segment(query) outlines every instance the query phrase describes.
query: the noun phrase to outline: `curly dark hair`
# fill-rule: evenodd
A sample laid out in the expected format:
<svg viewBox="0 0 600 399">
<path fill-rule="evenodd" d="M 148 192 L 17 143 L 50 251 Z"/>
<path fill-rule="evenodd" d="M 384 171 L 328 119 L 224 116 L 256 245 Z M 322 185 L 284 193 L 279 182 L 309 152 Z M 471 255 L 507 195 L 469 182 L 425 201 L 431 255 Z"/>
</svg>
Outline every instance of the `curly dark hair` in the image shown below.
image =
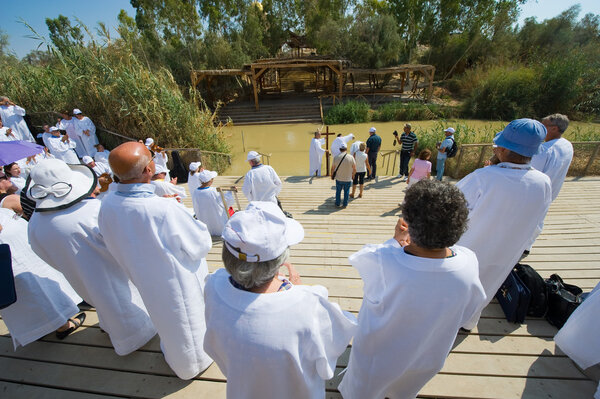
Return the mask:
<svg viewBox="0 0 600 399">
<path fill-rule="evenodd" d="M 428 249 L 436 249 L 445 248 L 455 244 L 467 229 L 468 213 L 467 204 L 463 194 L 459 189 L 452 185 L 435 180 L 421 180 L 407 189 L 402 206 L 402 216 L 407 223 L 411 241 L 420 247 Z"/>
</svg>

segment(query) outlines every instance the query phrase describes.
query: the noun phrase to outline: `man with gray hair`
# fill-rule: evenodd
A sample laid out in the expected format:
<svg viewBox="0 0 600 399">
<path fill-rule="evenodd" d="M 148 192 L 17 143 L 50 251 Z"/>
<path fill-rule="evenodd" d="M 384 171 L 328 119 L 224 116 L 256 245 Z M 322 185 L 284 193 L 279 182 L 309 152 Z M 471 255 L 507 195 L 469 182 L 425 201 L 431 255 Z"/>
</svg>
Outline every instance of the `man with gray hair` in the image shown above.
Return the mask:
<svg viewBox="0 0 600 399">
<path fill-rule="evenodd" d="M 251 168 L 245 175 L 242 191 L 249 201 L 268 201 L 278 203 L 277 196 L 281 190 L 282 184 L 277 174 L 272 167 L 261 163 L 261 155 L 254 151 L 250 151 L 247 156 L 247 160 Z"/>
<path fill-rule="evenodd" d="M 35 142 L 33 137 L 23 117 L 26 115 L 26 110 L 10 101 L 8 97 L 2 96 L 0 99 L 0 117 L 4 126 L 11 129 L 17 138 L 19 140 Z"/>
<path fill-rule="evenodd" d="M 208 271 L 205 258 L 212 245 L 211 237 L 204 223 L 197 220 L 175 201 L 155 195 L 155 186 L 149 183 L 156 170 L 152 154 L 142 143 L 127 142 L 114 149 L 109 156 L 109 162 L 114 174 L 120 178 L 117 190 L 104 198 L 100 209 L 99 228 L 109 251 L 129 276 L 138 289 L 161 340 L 161 347 L 166 361 L 180 379 L 190 379 L 207 368 L 213 360 L 204 352 L 203 345 L 206 328 L 204 317 L 204 281 Z"/>
</svg>

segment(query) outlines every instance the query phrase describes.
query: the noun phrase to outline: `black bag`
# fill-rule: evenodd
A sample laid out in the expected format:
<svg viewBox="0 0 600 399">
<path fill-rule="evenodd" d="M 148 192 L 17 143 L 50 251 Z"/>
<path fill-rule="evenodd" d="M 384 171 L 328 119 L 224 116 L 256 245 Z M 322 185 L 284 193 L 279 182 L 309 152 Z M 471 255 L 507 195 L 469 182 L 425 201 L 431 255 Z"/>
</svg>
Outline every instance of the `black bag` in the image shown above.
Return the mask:
<svg viewBox="0 0 600 399">
<path fill-rule="evenodd" d="M 581 295 L 583 291 L 582 289 L 574 285 L 564 283 L 561 277 L 556 274 L 552 274 L 546 281 L 548 296 L 548 311 L 546 315 L 546 318 L 549 323 L 560 329 L 565 323 L 569 317 L 582 301 Z"/>
<path fill-rule="evenodd" d="M 3 309 L 16 302 L 17 298 L 16 294 L 14 278 L 12 267 L 12 259 L 9 244 L 1 244 L 0 247 L 0 309 Z"/>
<path fill-rule="evenodd" d="M 531 293 L 527 287 L 513 268 L 507 278 L 498 291 L 495 296 L 504 311 L 507 321 L 515 323 L 521 323 L 523 322 L 528 311 L 531 298 Z"/>
<path fill-rule="evenodd" d="M 531 299 L 527 314 L 528 316 L 537 317 L 544 317 L 547 312 L 548 306 L 547 289 L 545 281 L 531 266 L 524 264 L 519 264 L 518 262 L 514 269 L 517 274 L 526 287 L 528 288 L 531 294 Z"/>
<path fill-rule="evenodd" d="M 458 150 L 458 146 L 455 140 L 451 138 L 452 142 L 452 145 L 446 149 L 445 153 L 446 151 L 447 158 L 451 158 L 455 156 Z"/>
</svg>

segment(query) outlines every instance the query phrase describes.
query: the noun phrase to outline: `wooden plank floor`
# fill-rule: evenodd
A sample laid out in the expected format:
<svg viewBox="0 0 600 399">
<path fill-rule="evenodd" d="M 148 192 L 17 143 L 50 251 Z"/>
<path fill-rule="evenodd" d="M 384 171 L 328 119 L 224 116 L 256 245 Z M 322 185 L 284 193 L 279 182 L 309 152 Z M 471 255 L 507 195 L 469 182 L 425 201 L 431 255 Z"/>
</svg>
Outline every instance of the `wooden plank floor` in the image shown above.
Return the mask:
<svg viewBox="0 0 600 399">
<path fill-rule="evenodd" d="M 214 364 L 201 375 L 190 381 L 178 380 L 165 363 L 156 337 L 140 350 L 122 358 L 115 354 L 106 335 L 100 331 L 96 312 L 88 311 L 85 326 L 61 342 L 50 335 L 15 352 L 5 324 L 0 320 L 0 398 L 92 398 L 122 397 L 143 398 L 219 398 L 225 396 L 225 378 Z M 422 389 L 421 398 L 591 398 L 597 387 L 554 344 L 553 337 L 557 330 L 542 319 L 531 319 L 520 325 L 507 323 L 498 304 L 494 302 L 485 309 L 478 327 L 469 334 L 459 334 L 443 370 Z M 346 209 L 334 208 L 332 182 L 329 178 L 288 177 L 285 181 L 280 198 L 285 209 L 304 225 L 306 233 L 304 241 L 291 249 L 292 259 L 306 284 L 321 284 L 328 288 L 331 299 L 347 310 L 358 313 L 362 297 L 362 283 L 357 272 L 348 264 L 347 257 L 367 243 L 380 243 L 391 237 L 399 212 L 398 203 L 402 201 L 405 185 L 394 178 L 380 178 L 378 182 L 368 184 L 363 198 L 352 201 Z M 600 280 L 600 177 L 568 178 L 546 219 L 544 230 L 526 261 L 544 277 L 556 272 L 569 282 L 590 291 Z M 222 243 L 216 240 L 208 257 L 209 268 L 213 271 L 222 266 L 220 258 Z M 340 379 L 337 375 L 326 386 L 327 398 L 340 398 L 336 388 Z M 238 177 L 218 177 L 215 185 L 231 185 Z M 347 365 L 349 350 L 339 358 L 337 374 Z M 187 198 L 184 203 L 191 208 L 191 201 Z M 243 207 L 247 202 L 241 197 Z"/>
</svg>

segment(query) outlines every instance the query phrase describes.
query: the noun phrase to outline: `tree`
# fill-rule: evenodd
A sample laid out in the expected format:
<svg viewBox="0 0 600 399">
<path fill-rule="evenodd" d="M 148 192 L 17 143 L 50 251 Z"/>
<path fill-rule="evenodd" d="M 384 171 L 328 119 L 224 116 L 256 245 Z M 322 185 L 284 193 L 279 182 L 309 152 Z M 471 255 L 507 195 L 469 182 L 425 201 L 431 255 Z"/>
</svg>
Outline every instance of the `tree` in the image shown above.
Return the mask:
<svg viewBox="0 0 600 399">
<path fill-rule="evenodd" d="M 62 52 L 66 52 L 76 47 L 83 46 L 84 44 L 84 36 L 80 26 L 72 26 L 70 21 L 66 16 L 60 15 L 56 19 L 46 18 L 45 22 L 49 30 L 49 37 L 55 47 Z"/>
<path fill-rule="evenodd" d="M 347 56 L 355 65 L 366 68 L 379 68 L 397 64 L 400 50 L 403 45 L 395 20 L 391 15 L 367 15 L 360 13 L 356 17 L 355 21 L 350 30 L 350 39 L 349 50 Z"/>
</svg>

